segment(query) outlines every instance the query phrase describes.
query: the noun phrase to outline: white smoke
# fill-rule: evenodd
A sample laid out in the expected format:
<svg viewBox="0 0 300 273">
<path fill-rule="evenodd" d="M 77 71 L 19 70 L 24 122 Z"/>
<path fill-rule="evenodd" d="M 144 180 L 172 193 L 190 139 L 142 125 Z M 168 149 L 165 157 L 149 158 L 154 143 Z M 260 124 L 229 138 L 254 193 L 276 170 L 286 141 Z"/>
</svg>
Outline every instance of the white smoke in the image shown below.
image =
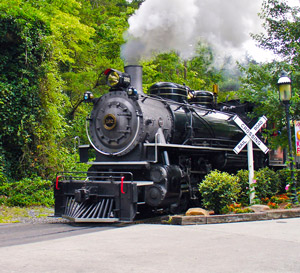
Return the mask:
<svg viewBox="0 0 300 273">
<path fill-rule="evenodd" d="M 249 33 L 261 31 L 261 23 L 257 14 L 260 10 L 262 0 L 146 0 L 135 13 L 129 19 L 129 29 L 125 35 L 126 43 L 122 48 L 122 56 L 127 63 L 136 63 L 141 59 L 146 59 L 150 58 L 154 55 L 160 53 L 175 51 L 184 59 L 191 59 L 195 54 L 195 49 L 199 41 L 209 43 L 216 51 L 221 52 L 225 55 L 232 54 L 241 50 L 244 43 L 250 39 Z"/>
</svg>

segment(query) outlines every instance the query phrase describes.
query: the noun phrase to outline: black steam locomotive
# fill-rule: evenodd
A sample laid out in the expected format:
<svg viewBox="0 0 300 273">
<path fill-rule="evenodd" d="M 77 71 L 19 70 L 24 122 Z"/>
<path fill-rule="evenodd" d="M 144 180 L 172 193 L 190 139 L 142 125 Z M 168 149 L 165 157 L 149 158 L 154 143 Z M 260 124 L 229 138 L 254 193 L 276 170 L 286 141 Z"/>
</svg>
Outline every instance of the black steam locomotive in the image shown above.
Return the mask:
<svg viewBox="0 0 300 273">
<path fill-rule="evenodd" d="M 107 82 L 110 87 L 110 92 L 98 98 L 93 98 L 92 93 L 86 92 L 84 96 L 85 101 L 93 104 L 93 109 L 87 120 L 86 128 L 89 141 L 89 145 L 79 145 L 80 161 L 90 165 L 88 172 L 84 174 L 76 173 L 64 173 L 57 176 L 55 184 L 55 215 L 64 217 L 77 222 L 114 222 L 133 221 L 139 213 L 150 210 L 166 209 L 172 212 L 176 212 L 188 206 L 190 202 L 199 200 L 197 186 L 208 172 L 213 169 L 232 171 L 247 167 L 247 155 L 244 150 L 237 156 L 232 150 L 245 135 L 232 119 L 236 113 L 240 112 L 240 117 L 247 123 L 245 106 L 234 104 L 215 104 L 213 93 L 206 91 L 191 91 L 187 86 L 165 82 L 157 83 L 150 87 L 149 96 L 142 91 L 142 66 L 127 66 L 124 73 L 111 69 L 105 71 Z M 262 167 L 264 163 L 264 156 L 257 149 L 254 153 L 256 167 Z"/>
</svg>

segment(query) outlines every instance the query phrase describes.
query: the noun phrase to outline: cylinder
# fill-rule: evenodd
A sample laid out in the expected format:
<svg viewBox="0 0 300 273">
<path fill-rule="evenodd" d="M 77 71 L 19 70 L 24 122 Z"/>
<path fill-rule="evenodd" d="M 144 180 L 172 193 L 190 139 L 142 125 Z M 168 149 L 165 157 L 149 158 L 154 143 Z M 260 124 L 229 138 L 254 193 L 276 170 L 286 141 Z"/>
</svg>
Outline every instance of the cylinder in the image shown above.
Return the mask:
<svg viewBox="0 0 300 273">
<path fill-rule="evenodd" d="M 131 79 L 131 83 L 132 87 L 133 87 L 137 90 L 138 94 L 144 94 L 142 84 L 142 66 L 136 65 L 129 65 L 124 67 L 125 72 L 130 75 Z"/>
</svg>

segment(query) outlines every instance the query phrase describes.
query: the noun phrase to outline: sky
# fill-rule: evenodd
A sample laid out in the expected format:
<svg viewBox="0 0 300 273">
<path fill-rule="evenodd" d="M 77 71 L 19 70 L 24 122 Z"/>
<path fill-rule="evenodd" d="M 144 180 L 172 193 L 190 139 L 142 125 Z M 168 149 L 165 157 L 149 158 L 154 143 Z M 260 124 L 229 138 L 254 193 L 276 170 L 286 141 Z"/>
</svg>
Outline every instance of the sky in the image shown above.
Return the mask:
<svg viewBox="0 0 300 273">
<path fill-rule="evenodd" d="M 255 42 L 251 38 L 249 33 L 259 33 L 263 31 L 260 20 L 257 14 L 261 9 L 262 0 L 150 0 L 146 0 L 134 14 L 129 19 L 129 30 L 123 35 L 128 42 L 122 46 L 122 57 L 128 64 L 138 63 L 140 59 L 147 59 L 152 58 L 155 54 L 167 52 L 174 50 L 184 59 L 189 59 L 195 56 L 195 47 L 199 41 L 212 45 L 216 54 L 220 58 L 227 56 L 231 56 L 235 59 L 240 59 L 247 53 L 252 56 L 258 61 L 268 61 L 276 57 L 270 52 L 267 52 L 255 46 Z M 300 5 L 300 0 L 287 0 L 292 5 Z"/>
</svg>

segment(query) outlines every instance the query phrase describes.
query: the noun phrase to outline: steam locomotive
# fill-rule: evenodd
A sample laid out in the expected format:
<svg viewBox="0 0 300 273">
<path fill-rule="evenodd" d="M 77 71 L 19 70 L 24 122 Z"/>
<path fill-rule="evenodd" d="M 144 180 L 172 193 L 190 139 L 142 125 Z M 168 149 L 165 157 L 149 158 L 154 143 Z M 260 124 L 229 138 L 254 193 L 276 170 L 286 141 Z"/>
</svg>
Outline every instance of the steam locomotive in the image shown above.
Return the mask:
<svg viewBox="0 0 300 273">
<path fill-rule="evenodd" d="M 168 210 L 174 213 L 186 208 L 190 203 L 199 201 L 198 185 L 206 174 L 213 169 L 232 171 L 247 167 L 247 155 L 244 150 L 237 156 L 232 150 L 245 135 L 232 119 L 237 113 L 249 125 L 246 114 L 248 106 L 236 103 L 216 104 L 213 93 L 206 91 L 191 91 L 187 86 L 166 82 L 160 82 L 151 86 L 148 95 L 143 92 L 142 83 L 142 66 L 125 66 L 125 73 L 110 68 L 104 72 L 110 91 L 99 98 L 94 98 L 92 92 L 85 92 L 84 97 L 85 102 L 93 104 L 93 108 L 86 122 L 86 130 L 89 141 L 89 145 L 79 145 L 80 162 L 91 165 L 87 173 L 63 173 L 58 175 L 55 182 L 55 215 L 64 217 L 76 222 L 130 222 L 143 212 L 151 210 Z M 255 149 L 254 154 L 256 168 L 261 167 L 266 163 L 262 153 Z"/>
</svg>

